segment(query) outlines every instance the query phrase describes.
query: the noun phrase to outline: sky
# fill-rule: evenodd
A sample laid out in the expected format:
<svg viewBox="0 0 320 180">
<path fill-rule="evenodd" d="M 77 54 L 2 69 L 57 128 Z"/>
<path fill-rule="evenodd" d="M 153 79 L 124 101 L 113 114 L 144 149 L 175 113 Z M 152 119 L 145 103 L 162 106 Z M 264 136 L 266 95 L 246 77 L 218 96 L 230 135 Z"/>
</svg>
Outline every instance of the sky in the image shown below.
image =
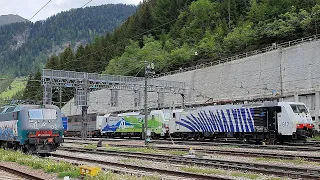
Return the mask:
<svg viewBox="0 0 320 180">
<path fill-rule="evenodd" d="M 16 14 L 26 19 L 30 19 L 42 6 L 46 4 L 49 0 L 0 0 L 0 15 Z M 31 21 L 34 22 L 40 20 L 44 20 L 49 17 L 62 11 L 66 11 L 75 8 L 79 8 L 85 4 L 90 0 L 51 0 L 51 2 L 34 17 Z M 94 0 L 86 6 L 95 6 L 105 4 L 116 4 L 118 3 L 133 4 L 137 5 L 141 0 Z"/>
</svg>

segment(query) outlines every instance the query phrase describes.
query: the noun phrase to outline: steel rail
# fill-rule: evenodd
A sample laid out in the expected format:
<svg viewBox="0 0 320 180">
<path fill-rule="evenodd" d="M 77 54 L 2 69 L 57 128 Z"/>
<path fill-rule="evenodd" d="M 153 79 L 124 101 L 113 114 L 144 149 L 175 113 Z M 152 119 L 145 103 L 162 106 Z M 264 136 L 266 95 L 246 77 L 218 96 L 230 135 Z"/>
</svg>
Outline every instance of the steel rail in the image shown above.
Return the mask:
<svg viewBox="0 0 320 180">
<path fill-rule="evenodd" d="M 249 148 L 253 149 L 257 148 L 262 149 L 281 150 L 294 151 L 320 151 L 320 143 L 318 142 L 314 142 L 294 143 L 290 143 L 286 145 L 262 145 L 244 144 L 240 144 L 237 142 L 225 142 L 221 141 L 211 142 L 205 142 L 179 141 L 175 141 L 173 142 L 177 145 L 186 145 L 207 146 L 236 146 L 240 148 Z M 152 139 L 151 144 L 172 144 L 172 142 L 171 141 L 163 140 L 153 140 Z M 107 141 L 110 139 L 92 139 L 88 138 L 90 139 L 84 139 L 87 141 L 97 141 L 101 140 L 103 141 Z M 82 140 L 78 138 L 65 138 L 66 142 L 68 142 L 68 140 Z"/>
<path fill-rule="evenodd" d="M 256 157 L 273 158 L 290 159 L 294 159 L 301 158 L 305 160 L 317 162 L 320 162 L 320 157 L 318 156 L 301 155 L 283 154 L 275 153 L 271 152 L 265 153 L 267 152 L 257 152 L 243 151 L 239 151 L 235 149 L 234 150 L 226 149 L 204 149 L 193 147 L 194 150 L 200 152 L 204 153 L 219 154 L 233 155 L 240 156 L 252 157 L 252 156 Z M 109 146 L 126 147 L 133 147 L 137 148 L 146 147 L 163 150 L 177 150 L 188 151 L 189 149 L 190 148 L 182 147 L 174 147 L 154 146 L 150 146 L 130 145 L 118 145 L 112 144 L 114 145 L 109 144 Z"/>
<path fill-rule="evenodd" d="M 273 165 L 253 163 L 232 161 L 212 159 L 201 158 L 189 157 L 176 156 L 160 154 L 156 154 L 133 152 L 106 150 L 97 149 L 95 150 L 91 149 L 77 148 L 61 148 L 61 150 L 72 152 L 92 153 L 96 154 L 105 155 L 120 156 L 124 156 L 130 158 L 134 158 L 166 162 L 181 164 L 192 164 L 209 167 L 208 166 L 220 168 L 233 169 L 251 171 L 268 174 L 273 174 L 281 176 L 286 176 L 303 178 L 314 179 L 318 179 L 320 176 L 320 169 L 310 168 L 306 168 L 292 167 Z"/>
<path fill-rule="evenodd" d="M 232 146 L 236 146 L 240 148 L 250 148 L 255 149 L 253 148 L 265 149 L 278 150 L 297 151 L 320 151 L 320 144 L 319 144 L 315 142 L 293 143 L 288 144 L 284 145 L 264 145 L 244 144 L 240 144 L 236 142 L 201 142 L 183 141 L 174 141 L 175 144 L 182 145 L 189 145 L 208 146 L 226 146 L 230 145 Z M 172 143 L 168 141 L 158 140 L 151 141 L 155 144 L 172 144 Z"/>
<path fill-rule="evenodd" d="M 197 179 L 202 179 L 206 180 L 209 179 L 226 180 L 230 180 L 232 179 L 218 176 L 201 174 L 187 172 L 170 170 L 158 168 L 141 166 L 128 164 L 123 163 L 106 161 L 100 160 L 91 159 L 82 157 L 71 156 L 59 154 L 51 153 L 52 156 L 62 158 L 75 160 L 82 161 L 104 165 L 109 165 L 124 168 L 136 170 L 145 171 L 156 173 L 165 174 L 180 177 L 192 178 Z"/>
<path fill-rule="evenodd" d="M 291 159 L 295 159 L 300 158 L 309 161 L 320 162 L 320 158 L 319 156 L 301 155 L 286 154 L 282 153 L 268 152 L 256 152 L 244 151 L 240 151 L 236 149 L 208 149 L 204 148 L 192 147 L 195 151 L 204 153 L 217 154 L 232 155 L 236 156 L 257 157 L 272 158 Z M 175 147 L 155 146 L 135 145 L 129 145 L 111 144 L 107 144 L 110 146 L 120 147 L 139 148 L 145 148 L 145 147 L 162 150 L 172 150 L 189 151 L 189 147 Z M 65 140 L 65 143 L 71 143 L 88 144 L 92 144 L 94 143 L 86 142 L 66 142 Z"/>
<path fill-rule="evenodd" d="M 27 173 L 17 169 L 14 169 L 10 167 L 5 166 L 0 164 L 0 169 L 1 169 L 8 172 L 16 175 L 21 177 L 33 180 L 46 180 L 46 178 L 38 177 L 34 175 Z"/>
</svg>

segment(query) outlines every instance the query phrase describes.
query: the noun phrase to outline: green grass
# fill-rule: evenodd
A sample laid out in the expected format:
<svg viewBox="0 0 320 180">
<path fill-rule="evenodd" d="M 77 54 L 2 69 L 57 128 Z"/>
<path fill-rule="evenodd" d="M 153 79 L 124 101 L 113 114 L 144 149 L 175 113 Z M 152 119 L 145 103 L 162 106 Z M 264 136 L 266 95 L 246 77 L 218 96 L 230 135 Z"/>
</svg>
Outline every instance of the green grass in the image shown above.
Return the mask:
<svg viewBox="0 0 320 180">
<path fill-rule="evenodd" d="M 0 93 L 1 93 L 7 89 L 9 85 L 13 82 L 13 79 L 10 77 L 0 77 L 1 78 L 7 78 L 9 79 L 1 80 L 0 81 Z"/>
<path fill-rule="evenodd" d="M 267 179 L 268 180 L 286 180 L 288 178 L 282 178 L 276 177 L 272 177 Z"/>
<path fill-rule="evenodd" d="M 21 165 L 32 167 L 34 169 L 40 169 L 47 173 L 56 173 L 58 178 L 62 178 L 66 176 L 68 176 L 71 178 L 79 178 L 80 176 L 80 170 L 78 166 L 72 165 L 71 163 L 60 161 L 62 162 L 58 162 L 52 159 L 45 158 L 41 158 L 37 156 L 27 155 L 17 151 L 6 150 L 0 149 L 0 161 L 9 162 L 13 162 L 17 163 Z M 107 179 L 114 180 L 121 180 L 125 179 L 132 180 L 157 180 L 161 178 L 150 176 L 136 177 L 136 176 L 116 174 L 111 172 L 100 172 L 98 176 L 94 177 L 87 176 L 83 178 L 89 180 L 103 180 Z"/>
<path fill-rule="evenodd" d="M 198 168 L 196 167 L 181 167 L 180 169 L 187 172 L 197 173 L 204 174 L 216 174 L 220 175 L 224 173 L 224 171 L 223 170 L 213 169 Z"/>
<path fill-rule="evenodd" d="M 31 167 L 34 169 L 42 169 L 44 172 L 49 173 L 58 173 L 58 176 L 62 176 L 63 174 L 67 174 L 71 176 L 69 177 L 75 178 L 79 177 L 80 174 L 74 173 L 78 170 L 79 172 L 78 167 L 66 162 L 58 162 L 54 160 L 50 159 L 37 157 L 38 156 L 27 155 L 20 152 L 14 151 L 8 151 L 1 149 L 0 150 L 0 161 L 11 162 L 15 162 L 21 165 L 23 165 Z"/>
<path fill-rule="evenodd" d="M 15 80 L 8 86 L 10 87 L 6 87 L 6 89 L 2 92 L 0 94 L 0 99 L 7 99 L 11 100 L 16 94 L 20 93 L 25 89 L 27 81 L 26 77 L 21 77 L 23 78 L 15 78 Z"/>
<path fill-rule="evenodd" d="M 244 177 L 250 179 L 257 179 L 261 177 L 257 174 L 251 173 L 233 172 L 223 170 L 207 168 L 191 167 L 181 167 L 180 169 L 183 171 L 194 173 L 205 174 L 226 175 L 230 175 L 234 177 Z"/>
<path fill-rule="evenodd" d="M 73 170 L 71 171 L 64 171 L 59 173 L 57 177 L 60 178 L 64 178 L 62 177 L 69 176 L 71 178 L 75 178 L 80 177 L 80 171 L 78 170 Z"/>
<path fill-rule="evenodd" d="M 283 162 L 287 163 L 300 164 L 311 164 L 320 166 L 320 163 L 316 162 L 313 162 L 307 161 L 302 158 L 289 159 L 285 159 L 269 158 L 255 158 L 256 161 L 271 162 Z"/>
<path fill-rule="evenodd" d="M 236 177 L 244 177 L 250 179 L 258 179 L 260 176 L 256 174 L 251 173 L 247 173 L 235 172 L 236 173 L 231 173 L 231 176 Z"/>
<path fill-rule="evenodd" d="M 308 138 L 309 141 L 320 141 L 320 136 L 316 136 L 312 138 Z"/>
<path fill-rule="evenodd" d="M 97 145 L 93 144 L 87 144 L 83 146 L 85 147 L 83 148 L 92 149 L 97 149 Z"/>
</svg>

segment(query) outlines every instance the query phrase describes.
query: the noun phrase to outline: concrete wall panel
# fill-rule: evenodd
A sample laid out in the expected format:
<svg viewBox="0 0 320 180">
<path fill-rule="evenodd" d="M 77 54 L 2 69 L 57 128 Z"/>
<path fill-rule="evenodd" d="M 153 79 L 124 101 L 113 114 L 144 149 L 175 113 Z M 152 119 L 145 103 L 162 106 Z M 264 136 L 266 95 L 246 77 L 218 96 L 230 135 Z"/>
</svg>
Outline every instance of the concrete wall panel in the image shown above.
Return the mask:
<svg viewBox="0 0 320 180">
<path fill-rule="evenodd" d="M 315 109 L 316 102 L 314 92 L 319 91 L 320 81 L 320 41 L 313 41 L 282 49 L 277 49 L 269 52 L 248 57 L 205 68 L 162 77 L 157 79 L 186 82 L 187 90 L 185 94 L 186 102 L 194 103 L 195 102 L 205 102 L 210 99 L 216 100 L 229 99 L 253 98 L 279 95 L 283 94 L 289 96 L 283 100 L 294 101 L 294 92 L 300 93 L 299 100 L 307 104 L 310 109 Z M 90 102 L 89 113 L 106 113 L 114 111 L 132 109 L 139 109 L 143 108 L 143 96 L 141 99 L 141 105 L 138 107 L 134 107 L 134 92 L 128 91 L 119 91 L 119 107 L 111 107 L 110 102 L 110 90 L 101 90 L 90 93 Z M 165 94 L 164 102 L 166 106 L 172 106 L 175 104 L 181 104 L 182 97 L 178 94 Z M 81 114 L 81 108 L 73 106 L 73 99 L 66 105 L 62 109 L 66 115 Z M 157 93 L 149 93 L 149 101 L 150 107 L 157 107 Z"/>
</svg>

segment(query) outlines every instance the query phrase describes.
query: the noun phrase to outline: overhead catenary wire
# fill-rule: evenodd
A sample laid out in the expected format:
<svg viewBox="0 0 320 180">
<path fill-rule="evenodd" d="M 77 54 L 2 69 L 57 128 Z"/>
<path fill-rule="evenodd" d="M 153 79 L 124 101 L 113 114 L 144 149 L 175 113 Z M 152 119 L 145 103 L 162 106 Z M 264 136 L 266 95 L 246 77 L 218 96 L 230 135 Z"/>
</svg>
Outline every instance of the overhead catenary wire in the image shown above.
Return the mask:
<svg viewBox="0 0 320 180">
<path fill-rule="evenodd" d="M 47 30 L 49 31 L 41 31 L 43 32 L 38 34 L 40 34 L 38 38 L 35 39 L 31 42 L 29 43 L 32 44 L 34 42 L 39 41 L 37 40 L 41 39 L 43 34 L 46 34 L 51 31 L 54 30 L 55 26 L 56 27 L 66 20 L 67 18 L 63 19 L 62 21 L 60 21 L 54 25 L 49 29 Z M 83 5 L 79 8 L 78 8 L 69 15 L 68 18 L 71 17 L 74 14 L 80 9 L 84 7 L 89 4 L 89 3 L 93 1 L 94 0 L 90 0 L 88 1 Z M 28 46 L 23 46 L 23 51 L 26 47 Z M 43 9 L 48 3 L 42 8 L 40 9 Z M 21 52 L 23 52 L 22 50 Z"/>
<path fill-rule="evenodd" d="M 81 60 L 81 59 L 89 56 L 92 55 L 96 54 L 103 51 L 104 50 L 108 49 L 117 45 L 119 45 L 126 42 L 128 40 L 133 39 L 140 36 L 153 31 L 168 24 L 172 23 L 172 22 L 177 20 L 179 18 L 177 18 L 170 20 L 170 21 L 156 27 L 141 33 L 137 35 L 133 36 L 129 38 L 125 38 L 125 40 L 124 40 L 112 45 L 110 45 L 101 49 L 85 55 L 78 58 L 72 59 L 61 64 L 59 64 L 55 66 L 52 67 L 56 68 L 60 66 L 67 65 L 68 65 L 68 63 L 80 62 L 79 61 L 79 60 L 84 61 L 88 61 L 86 60 Z M 99 66 L 101 66 L 100 64 Z"/>
<path fill-rule="evenodd" d="M 283 83 L 294 82 L 302 81 L 307 80 L 320 79 L 320 76 L 315 76 L 317 77 L 305 78 L 299 79 L 287 80 L 283 81 Z M 26 79 L 20 79 L 4 78 L 0 78 L 0 83 L 2 79 L 3 80 L 9 80 L 24 81 L 40 82 L 41 82 L 41 80 L 37 80 L 31 79 L 32 80 Z M 254 87 L 259 87 L 265 85 L 266 83 L 262 84 L 255 86 L 251 86 Z M 280 83 L 280 81 L 277 81 L 269 83 L 270 84 Z M 273 68 L 271 67 L 269 68 L 265 69 L 267 70 L 271 70 Z M 254 72 L 258 72 L 259 70 L 255 71 L 251 71 Z M 297 66 L 300 67 L 296 69 L 300 69 L 301 66 Z M 287 75 L 286 77 L 292 77 Z M 237 87 L 239 86 L 235 86 L 233 87 Z M 320 63 L 317 64 L 320 65 Z"/>
<path fill-rule="evenodd" d="M 46 4 L 41 7 L 30 19 L 29 17 L 29 21 L 30 21 L 43 9 L 53 0 L 49 0 Z"/>
</svg>

